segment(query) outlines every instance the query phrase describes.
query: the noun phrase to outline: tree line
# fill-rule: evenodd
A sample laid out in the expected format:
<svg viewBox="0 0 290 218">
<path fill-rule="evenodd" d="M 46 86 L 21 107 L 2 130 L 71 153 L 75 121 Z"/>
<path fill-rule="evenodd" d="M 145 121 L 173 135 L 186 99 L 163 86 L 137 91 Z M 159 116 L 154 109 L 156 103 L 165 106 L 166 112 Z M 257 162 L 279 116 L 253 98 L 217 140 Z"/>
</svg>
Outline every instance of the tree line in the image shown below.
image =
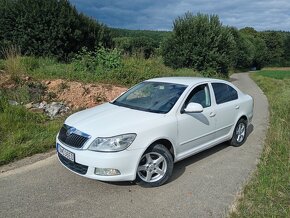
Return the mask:
<svg viewBox="0 0 290 218">
<path fill-rule="evenodd" d="M 185 67 L 193 68 L 200 71 L 207 70 L 211 70 L 225 74 L 231 69 L 251 69 L 249 68 L 260 69 L 267 65 L 277 66 L 290 65 L 289 46 L 290 35 L 289 32 L 279 32 L 271 31 L 257 32 L 254 28 L 248 27 L 239 30 L 236 28 L 222 25 L 217 15 L 196 14 L 187 13 L 183 16 L 179 17 L 174 21 L 172 35 L 163 44 L 162 54 L 166 65 L 176 68 Z"/>
<path fill-rule="evenodd" d="M 48 56 L 52 56 L 64 61 L 68 60 L 83 47 L 93 49 L 100 44 L 109 47 L 113 46 L 109 28 L 93 19 L 92 19 L 77 11 L 75 7 L 72 6 L 68 0 L 0 0 L 0 45 L 2 48 L 12 45 L 16 45 L 20 47 L 23 54 L 25 55 Z"/>
<path fill-rule="evenodd" d="M 20 47 L 23 55 L 46 56 L 54 57 L 61 61 L 70 61 L 84 47 L 89 51 L 95 52 L 101 48 L 111 49 L 115 48 L 127 56 L 137 55 L 146 58 L 157 56 L 162 56 L 165 64 L 173 68 L 193 68 L 199 71 L 212 71 L 227 74 L 230 69 L 248 69 L 253 68 L 260 69 L 266 65 L 283 66 L 290 65 L 290 32 L 267 31 L 259 32 L 249 26 L 239 30 L 233 27 L 224 26 L 217 15 L 198 14 L 196 15 L 189 12 L 173 20 L 173 31 L 158 31 L 130 30 L 110 28 L 103 24 L 78 12 L 74 6 L 67 0 L 0 0 L 0 49 L 15 45 Z"/>
</svg>

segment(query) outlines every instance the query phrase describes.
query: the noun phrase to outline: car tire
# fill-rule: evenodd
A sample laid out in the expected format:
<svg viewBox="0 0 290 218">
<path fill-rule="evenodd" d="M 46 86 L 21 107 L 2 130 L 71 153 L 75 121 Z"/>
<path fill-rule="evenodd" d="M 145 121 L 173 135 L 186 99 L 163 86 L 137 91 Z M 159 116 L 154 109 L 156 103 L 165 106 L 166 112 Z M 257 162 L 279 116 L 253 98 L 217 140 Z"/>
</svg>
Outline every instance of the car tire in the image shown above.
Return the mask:
<svg viewBox="0 0 290 218">
<path fill-rule="evenodd" d="M 230 145 L 236 147 L 238 147 L 242 145 L 246 141 L 247 135 L 247 122 L 246 120 L 241 118 L 237 123 L 234 130 L 232 138 L 230 141 Z"/>
<path fill-rule="evenodd" d="M 146 151 L 142 156 L 137 168 L 136 183 L 141 186 L 146 187 L 155 187 L 163 185 L 167 180 L 171 177 L 173 169 L 173 158 L 171 154 L 165 146 L 161 144 L 155 144 L 150 147 Z"/>
</svg>

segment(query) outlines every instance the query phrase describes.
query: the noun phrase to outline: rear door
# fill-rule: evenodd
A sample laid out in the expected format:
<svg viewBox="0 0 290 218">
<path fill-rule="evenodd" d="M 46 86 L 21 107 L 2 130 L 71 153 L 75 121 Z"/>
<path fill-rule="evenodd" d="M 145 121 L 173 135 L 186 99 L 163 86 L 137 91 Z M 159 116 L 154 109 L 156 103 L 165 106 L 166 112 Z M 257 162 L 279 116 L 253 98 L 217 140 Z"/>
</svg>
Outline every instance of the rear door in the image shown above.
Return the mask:
<svg viewBox="0 0 290 218">
<path fill-rule="evenodd" d="M 218 82 L 213 82 L 215 83 L 211 83 L 214 93 L 215 98 L 216 128 L 216 136 L 214 136 L 218 139 L 223 137 L 227 137 L 230 132 L 231 128 L 235 125 L 236 117 L 237 117 L 239 108 L 238 93 L 233 87 L 227 84 Z"/>
</svg>

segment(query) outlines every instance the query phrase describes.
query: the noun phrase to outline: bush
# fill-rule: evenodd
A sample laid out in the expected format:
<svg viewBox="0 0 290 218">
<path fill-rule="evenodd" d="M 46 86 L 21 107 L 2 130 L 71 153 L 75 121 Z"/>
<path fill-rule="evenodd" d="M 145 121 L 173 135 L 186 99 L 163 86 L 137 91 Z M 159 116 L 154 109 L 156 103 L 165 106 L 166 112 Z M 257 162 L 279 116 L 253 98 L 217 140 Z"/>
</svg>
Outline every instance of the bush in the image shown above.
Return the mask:
<svg viewBox="0 0 290 218">
<path fill-rule="evenodd" d="M 197 14 L 196 16 L 188 12 L 183 16 L 176 19 L 173 24 L 173 33 L 163 44 L 163 51 L 164 63 L 169 66 L 176 68 L 186 67 L 193 68 L 199 71 L 202 71 L 212 69 L 220 73 L 227 75 L 229 68 L 233 65 L 235 48 L 235 42 L 229 28 L 223 26 L 216 15 L 211 15 Z"/>
<path fill-rule="evenodd" d="M 97 63 L 107 70 L 114 69 L 121 67 L 121 52 L 117 49 L 116 48 L 111 50 L 107 49 L 106 49 L 103 47 L 101 47 L 97 52 Z"/>
<path fill-rule="evenodd" d="M 105 71 L 118 68 L 121 67 L 121 53 L 119 50 L 115 49 L 107 49 L 103 47 L 98 48 L 96 51 L 90 51 L 85 47 L 84 47 L 77 53 L 73 59 L 72 63 L 75 68 L 76 71 L 95 73 L 100 73 L 100 71 Z"/>
<path fill-rule="evenodd" d="M 72 60 L 72 62 L 74 66 L 76 71 L 84 71 L 92 73 L 94 73 L 98 64 L 96 56 L 96 53 L 93 51 L 88 51 L 86 47 L 83 47 L 75 56 Z"/>
<path fill-rule="evenodd" d="M 130 37 L 118 37 L 113 39 L 114 43 L 114 46 L 119 49 L 120 49 L 123 55 L 127 56 L 131 56 L 132 54 L 133 46 L 131 40 L 132 42 L 132 38 Z"/>
</svg>

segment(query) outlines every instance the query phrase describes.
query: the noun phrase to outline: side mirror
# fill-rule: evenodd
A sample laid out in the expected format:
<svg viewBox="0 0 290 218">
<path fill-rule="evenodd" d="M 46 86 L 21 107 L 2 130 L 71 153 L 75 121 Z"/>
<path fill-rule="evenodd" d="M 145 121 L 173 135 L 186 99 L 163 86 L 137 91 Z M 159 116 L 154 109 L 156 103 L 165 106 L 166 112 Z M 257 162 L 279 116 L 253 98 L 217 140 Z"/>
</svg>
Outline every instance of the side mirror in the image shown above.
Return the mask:
<svg viewBox="0 0 290 218">
<path fill-rule="evenodd" d="M 197 103 L 189 103 L 185 109 L 183 110 L 187 113 L 199 113 L 203 111 L 203 106 L 201 104 Z"/>
</svg>

